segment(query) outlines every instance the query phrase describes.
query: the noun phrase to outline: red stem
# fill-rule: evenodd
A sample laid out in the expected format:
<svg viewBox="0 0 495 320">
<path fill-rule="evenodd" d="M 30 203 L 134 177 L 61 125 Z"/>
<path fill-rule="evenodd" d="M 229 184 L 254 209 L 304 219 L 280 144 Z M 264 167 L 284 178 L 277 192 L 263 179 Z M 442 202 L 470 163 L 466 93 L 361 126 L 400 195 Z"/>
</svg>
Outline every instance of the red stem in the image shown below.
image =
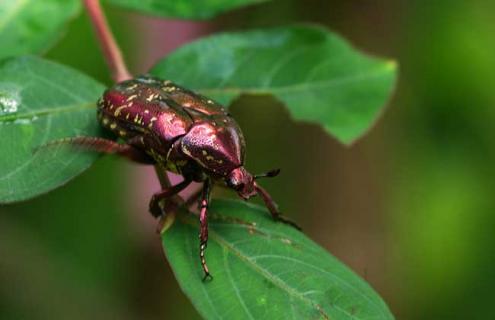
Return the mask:
<svg viewBox="0 0 495 320">
<path fill-rule="evenodd" d="M 113 81 L 120 82 L 132 78 L 132 77 L 128 70 L 124 61 L 120 50 L 109 27 L 106 19 L 101 7 L 99 0 L 82 0 L 90 17 L 96 32 L 107 63 L 111 70 Z"/>
<path fill-rule="evenodd" d="M 110 29 L 100 4 L 99 0 L 82 0 L 91 19 L 93 26 L 94 27 L 104 54 L 106 61 L 112 73 L 112 77 L 114 81 L 119 82 L 132 78 L 132 76 L 128 70 L 120 50 Z M 158 165 L 155 166 L 155 167 L 162 189 L 170 187 L 170 181 L 165 169 Z M 166 223 L 166 221 L 162 221 L 162 223 Z"/>
</svg>

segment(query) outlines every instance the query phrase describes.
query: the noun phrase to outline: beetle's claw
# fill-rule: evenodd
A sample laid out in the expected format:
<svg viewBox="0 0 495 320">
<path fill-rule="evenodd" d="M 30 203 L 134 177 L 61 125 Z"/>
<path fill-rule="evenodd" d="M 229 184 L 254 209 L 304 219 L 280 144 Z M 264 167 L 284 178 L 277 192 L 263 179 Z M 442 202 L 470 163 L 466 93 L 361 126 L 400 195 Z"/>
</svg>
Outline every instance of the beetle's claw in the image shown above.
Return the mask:
<svg viewBox="0 0 495 320">
<path fill-rule="evenodd" d="M 208 272 L 205 272 L 205 274 L 202 280 L 204 282 L 211 281 L 213 280 L 213 276 Z"/>
<path fill-rule="evenodd" d="M 299 231 L 302 231 L 302 228 L 295 222 L 284 216 L 280 215 L 279 215 L 275 217 L 275 220 L 287 224 L 291 226 Z"/>
</svg>

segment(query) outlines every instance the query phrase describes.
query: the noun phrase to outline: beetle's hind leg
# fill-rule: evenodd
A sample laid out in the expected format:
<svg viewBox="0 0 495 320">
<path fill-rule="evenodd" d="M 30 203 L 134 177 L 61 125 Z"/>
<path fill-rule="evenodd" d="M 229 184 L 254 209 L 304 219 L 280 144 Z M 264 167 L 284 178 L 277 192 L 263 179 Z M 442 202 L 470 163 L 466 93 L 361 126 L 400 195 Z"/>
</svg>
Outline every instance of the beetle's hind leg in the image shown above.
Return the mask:
<svg viewBox="0 0 495 320">
<path fill-rule="evenodd" d="M 138 163 L 147 164 L 153 164 L 156 162 L 145 153 L 137 148 L 127 143 L 123 144 L 118 143 L 112 140 L 96 137 L 91 137 L 82 136 L 67 138 L 51 141 L 35 149 L 35 152 L 53 147 L 66 145 L 78 150 L 85 151 L 89 151 L 107 154 L 116 154 Z"/>
</svg>

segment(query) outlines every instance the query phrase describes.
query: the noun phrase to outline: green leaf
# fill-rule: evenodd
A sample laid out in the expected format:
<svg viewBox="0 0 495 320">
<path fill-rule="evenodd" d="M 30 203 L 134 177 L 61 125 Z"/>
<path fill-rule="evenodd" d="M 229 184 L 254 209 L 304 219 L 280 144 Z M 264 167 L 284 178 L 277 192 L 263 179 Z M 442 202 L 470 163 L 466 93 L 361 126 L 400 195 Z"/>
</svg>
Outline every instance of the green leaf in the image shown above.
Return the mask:
<svg viewBox="0 0 495 320">
<path fill-rule="evenodd" d="M 269 1 L 267 0 L 176 0 L 172 1 L 154 0 L 106 0 L 120 6 L 154 15 L 172 18 L 189 19 L 207 19 L 224 12 L 244 6 Z"/>
<path fill-rule="evenodd" d="M 102 85 L 73 69 L 35 57 L 23 57 L 1 61 L 0 63 L 0 203 L 14 202 L 27 199 L 56 188 L 82 172 L 95 160 L 96 154 L 77 152 L 61 146 L 55 146 L 35 152 L 36 148 L 52 140 L 74 136 L 96 136 L 101 135 L 96 119 L 96 101 L 104 89 Z"/>
<path fill-rule="evenodd" d="M 0 3 L 0 59 L 5 57 L 29 53 L 37 53 L 45 49 L 54 43 L 60 36 L 64 25 L 80 11 L 80 2 L 77 0 L 2 0 Z"/>
<path fill-rule="evenodd" d="M 292 27 L 237 33 L 228 33 L 211 36 L 182 47 L 161 61 L 150 72 L 188 87 L 194 89 L 223 103 L 229 103 L 241 94 L 271 94 L 284 102 L 295 119 L 319 124 L 343 143 L 350 143 L 365 133 L 377 118 L 391 94 L 396 79 L 396 63 L 371 57 L 360 53 L 339 37 L 322 28 L 311 26 L 292 26 Z"/>
<path fill-rule="evenodd" d="M 189 297 L 196 308 L 206 319 L 330 319 L 334 320 L 347 319 L 393 319 L 392 315 L 383 301 L 370 286 L 322 248 L 307 238 L 304 234 L 285 224 L 274 222 L 265 209 L 238 201 L 218 200 L 213 202 L 209 212 L 209 239 L 206 258 L 214 280 L 205 282 L 201 281 L 203 276 L 199 258 L 198 219 L 191 214 L 178 214 L 172 227 L 162 234 L 163 246 L 169 262 L 185 294 Z"/>
</svg>

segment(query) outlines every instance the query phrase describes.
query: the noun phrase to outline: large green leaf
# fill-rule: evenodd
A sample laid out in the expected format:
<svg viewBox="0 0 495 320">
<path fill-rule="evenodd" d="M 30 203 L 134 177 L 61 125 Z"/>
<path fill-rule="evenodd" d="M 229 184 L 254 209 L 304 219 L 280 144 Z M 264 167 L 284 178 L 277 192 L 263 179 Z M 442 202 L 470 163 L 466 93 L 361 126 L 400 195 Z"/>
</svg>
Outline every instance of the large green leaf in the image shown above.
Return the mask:
<svg viewBox="0 0 495 320">
<path fill-rule="evenodd" d="M 0 3 L 0 58 L 29 53 L 37 53 L 50 46 L 61 34 L 63 25 L 80 11 L 80 2 L 77 0 L 2 0 Z"/>
<path fill-rule="evenodd" d="M 370 286 L 322 248 L 290 226 L 272 221 L 265 209 L 237 201 L 218 200 L 214 201 L 209 212 L 209 240 L 206 256 L 213 277 L 212 281 L 203 282 L 199 257 L 198 220 L 195 216 L 182 213 L 178 214 L 174 224 L 162 236 L 165 253 L 182 288 L 199 312 L 207 319 L 330 319 L 334 320 L 347 319 L 394 319 L 383 301 Z"/>
<path fill-rule="evenodd" d="M 188 19 L 207 19 L 226 11 L 251 4 L 264 2 L 268 0 L 175 0 L 171 1 L 157 0 L 107 0 L 117 5 L 131 9 L 141 11 L 149 14 L 173 18 Z"/>
<path fill-rule="evenodd" d="M 95 136 L 100 134 L 96 119 L 96 101 L 104 89 L 102 85 L 75 70 L 36 57 L 23 57 L 1 61 L 0 63 L 0 203 L 24 200 L 58 187 L 86 169 L 96 159 L 94 154 L 73 152 L 61 146 L 54 146 L 34 152 L 37 147 L 55 139 L 84 135 Z"/>
<path fill-rule="evenodd" d="M 272 94 L 285 103 L 295 119 L 318 123 L 343 143 L 350 143 L 366 132 L 377 118 L 392 92 L 396 76 L 396 64 L 392 61 L 386 61 L 361 54 L 339 37 L 319 27 L 307 26 L 294 26 L 263 31 L 255 31 L 240 33 L 228 33 L 212 36 L 182 47 L 161 61 L 152 69 L 151 73 L 177 82 L 214 98 L 224 103 L 229 103 L 241 94 Z"/>
</svg>

